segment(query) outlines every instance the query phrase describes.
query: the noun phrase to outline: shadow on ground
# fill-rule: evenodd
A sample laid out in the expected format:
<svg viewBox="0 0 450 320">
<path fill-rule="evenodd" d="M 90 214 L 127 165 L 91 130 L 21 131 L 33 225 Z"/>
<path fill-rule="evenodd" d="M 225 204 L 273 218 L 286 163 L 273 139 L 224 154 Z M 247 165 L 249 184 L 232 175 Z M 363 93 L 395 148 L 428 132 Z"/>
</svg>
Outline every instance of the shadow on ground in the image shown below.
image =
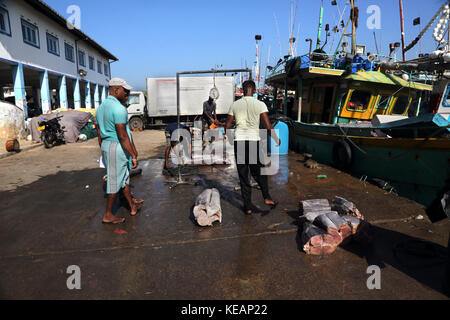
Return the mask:
<svg viewBox="0 0 450 320">
<path fill-rule="evenodd" d="M 381 270 L 383 276 L 383 270 L 388 265 L 414 279 L 420 283 L 438 292 L 450 297 L 450 248 L 450 232 L 449 235 L 449 244 L 447 248 L 438 244 L 381 227 L 369 224 L 368 227 L 360 237 L 340 246 L 344 250 L 352 253 L 361 258 L 365 259 L 368 266 L 377 265 Z M 303 224 L 299 220 L 295 211 L 292 211 L 287 214 L 296 220 L 292 223 L 299 227 L 296 238 L 298 251 L 304 253 L 302 240 Z M 408 290 L 408 288 L 404 288 L 401 290 Z"/>
</svg>

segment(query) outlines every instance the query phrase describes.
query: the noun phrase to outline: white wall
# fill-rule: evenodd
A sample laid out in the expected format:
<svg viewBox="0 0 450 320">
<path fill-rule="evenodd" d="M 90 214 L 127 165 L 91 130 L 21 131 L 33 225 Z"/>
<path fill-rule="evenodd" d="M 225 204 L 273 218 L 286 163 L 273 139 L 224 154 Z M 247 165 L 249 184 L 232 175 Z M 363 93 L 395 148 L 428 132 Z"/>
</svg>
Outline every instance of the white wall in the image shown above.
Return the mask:
<svg viewBox="0 0 450 320">
<path fill-rule="evenodd" d="M 23 110 L 16 106 L 16 105 L 5 102 L 0 101 L 0 139 L 8 139 L 25 138 L 26 134 L 25 129 L 24 114 Z"/>
<path fill-rule="evenodd" d="M 67 30 L 43 14 L 37 11 L 21 0 L 3 0 L 4 8 L 8 10 L 11 29 L 11 36 L 0 33 L 0 58 L 22 63 L 43 69 L 66 75 L 102 85 L 106 85 L 110 78 L 111 69 L 108 76 L 104 75 L 103 65 L 106 63 L 109 67 L 108 59 L 104 57 L 96 50 L 83 41 L 77 41 L 78 48 L 85 52 L 86 67 L 80 67 L 88 72 L 87 76 L 82 78 L 78 76 L 76 65 L 76 57 L 74 62 L 67 61 L 65 57 L 65 41 L 74 47 L 74 54 L 76 55 L 75 48 L 75 37 Z M 22 26 L 22 19 L 38 27 L 40 49 L 28 44 L 23 41 Z M 59 42 L 59 56 L 49 53 L 47 46 L 47 32 L 58 38 Z M 95 57 L 95 71 L 90 70 L 88 57 L 89 55 Z M 97 61 L 102 61 L 102 74 L 99 74 L 97 70 Z"/>
</svg>

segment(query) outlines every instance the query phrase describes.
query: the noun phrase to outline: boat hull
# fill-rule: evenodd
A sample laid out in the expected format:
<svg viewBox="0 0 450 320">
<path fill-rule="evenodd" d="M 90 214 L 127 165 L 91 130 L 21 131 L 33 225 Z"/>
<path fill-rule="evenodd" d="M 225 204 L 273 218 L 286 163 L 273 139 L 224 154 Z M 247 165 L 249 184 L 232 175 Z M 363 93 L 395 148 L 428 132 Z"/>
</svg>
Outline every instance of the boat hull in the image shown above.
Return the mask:
<svg viewBox="0 0 450 320">
<path fill-rule="evenodd" d="M 412 199 L 428 208 L 440 198 L 441 194 L 449 188 L 450 172 L 450 139 L 444 138 L 392 138 L 374 137 L 370 135 L 374 128 L 341 128 L 331 125 L 318 125 L 295 122 L 291 128 L 290 135 L 291 139 L 290 146 L 293 151 L 310 153 L 316 161 L 342 169 L 358 177 L 376 178 L 384 180 L 394 187 L 399 195 Z"/>
</svg>

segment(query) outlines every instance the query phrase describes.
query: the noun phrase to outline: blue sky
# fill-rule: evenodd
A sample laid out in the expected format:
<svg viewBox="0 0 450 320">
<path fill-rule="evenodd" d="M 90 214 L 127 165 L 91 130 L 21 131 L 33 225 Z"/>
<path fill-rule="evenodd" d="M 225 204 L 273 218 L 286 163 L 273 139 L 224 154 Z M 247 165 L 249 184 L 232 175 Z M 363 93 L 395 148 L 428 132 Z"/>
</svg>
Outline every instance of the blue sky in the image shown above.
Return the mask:
<svg viewBox="0 0 450 320">
<path fill-rule="evenodd" d="M 287 55 L 290 24 L 291 0 L 153 0 L 130 0 L 126 1 L 106 0 L 44 0 L 48 4 L 62 15 L 68 18 L 67 8 L 71 5 L 78 5 L 81 10 L 81 26 L 83 31 L 120 59 L 111 65 L 113 77 L 124 77 L 135 89 L 144 89 L 146 77 L 174 77 L 177 72 L 195 70 L 207 70 L 220 65 L 224 68 L 239 68 L 247 66 L 251 67 L 255 59 L 255 34 L 263 35 L 260 44 L 260 52 L 263 65 L 274 65 L 280 57 L 280 42 L 282 55 Z M 376 52 L 372 31 L 376 31 L 377 41 L 382 43 L 381 52 L 387 55 L 389 42 L 400 42 L 400 28 L 398 0 L 356 0 L 356 4 L 360 9 L 359 27 L 357 31 L 358 44 L 366 44 L 368 52 Z M 321 0 L 296 0 L 297 5 L 294 35 L 297 39 L 297 55 L 307 53 L 310 45 L 304 41 L 307 37 L 316 40 Z M 410 43 L 419 32 L 419 26 L 412 26 L 413 19 L 420 16 L 423 28 L 442 4 L 443 0 L 404 0 L 406 44 Z M 370 5 L 378 5 L 381 10 L 381 30 L 369 30 L 365 24 L 370 15 L 365 12 Z M 339 17 L 337 6 L 331 6 L 331 0 L 324 0 L 324 25 L 329 24 L 332 29 Z M 437 48 L 430 29 L 421 43 L 423 52 L 429 52 Z M 419 52 L 419 45 L 407 53 L 407 58 L 416 57 Z M 346 0 L 337 0 L 341 13 L 345 6 Z M 343 20 L 347 22 L 350 10 L 347 6 Z M 333 41 L 333 32 L 328 43 Z M 338 39 L 334 39 L 335 47 Z"/>
</svg>

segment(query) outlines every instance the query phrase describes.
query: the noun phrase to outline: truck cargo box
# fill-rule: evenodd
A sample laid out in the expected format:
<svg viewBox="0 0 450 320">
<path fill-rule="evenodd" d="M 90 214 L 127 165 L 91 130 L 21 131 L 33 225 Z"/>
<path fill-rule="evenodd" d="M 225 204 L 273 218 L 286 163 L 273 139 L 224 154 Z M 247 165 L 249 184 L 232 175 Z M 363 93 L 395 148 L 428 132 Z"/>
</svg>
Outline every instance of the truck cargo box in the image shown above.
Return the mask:
<svg viewBox="0 0 450 320">
<path fill-rule="evenodd" d="M 148 97 L 147 101 L 148 115 L 150 117 L 177 116 L 177 99 L 176 78 L 147 78 L 147 87 Z M 182 77 L 180 80 L 180 116 L 202 115 L 203 111 L 203 103 L 208 100 L 210 90 L 214 87 L 214 77 Z M 227 114 L 231 105 L 234 101 L 234 77 L 215 76 L 215 86 L 218 88 L 220 95 L 216 102 L 217 106 L 216 110 L 217 114 Z"/>
</svg>

